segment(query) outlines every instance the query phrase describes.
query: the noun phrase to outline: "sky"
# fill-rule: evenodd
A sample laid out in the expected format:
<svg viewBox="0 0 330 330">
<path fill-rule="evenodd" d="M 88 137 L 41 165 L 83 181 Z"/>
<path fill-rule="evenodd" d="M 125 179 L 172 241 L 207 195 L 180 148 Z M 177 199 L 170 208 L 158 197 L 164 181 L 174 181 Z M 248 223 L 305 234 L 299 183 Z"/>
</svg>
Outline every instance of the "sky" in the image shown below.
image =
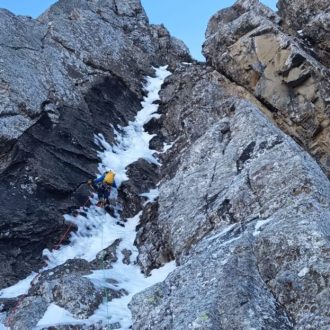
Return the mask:
<svg viewBox="0 0 330 330">
<path fill-rule="evenodd" d="M 184 41 L 189 48 L 193 57 L 199 60 L 203 60 L 201 53 L 201 47 L 204 41 L 204 34 L 206 29 L 207 23 L 211 16 L 221 9 L 232 5 L 236 1 L 232 0 L 141 0 L 142 3 L 147 13 L 151 23 L 158 24 L 163 23 L 173 36 L 175 36 Z M 5 8 L 16 14 L 25 15 L 36 17 L 46 10 L 51 5 L 57 1 L 51 0 L 0 0 L 0 8 Z M 276 0 L 262 0 L 262 2 L 271 8 L 276 10 Z"/>
</svg>

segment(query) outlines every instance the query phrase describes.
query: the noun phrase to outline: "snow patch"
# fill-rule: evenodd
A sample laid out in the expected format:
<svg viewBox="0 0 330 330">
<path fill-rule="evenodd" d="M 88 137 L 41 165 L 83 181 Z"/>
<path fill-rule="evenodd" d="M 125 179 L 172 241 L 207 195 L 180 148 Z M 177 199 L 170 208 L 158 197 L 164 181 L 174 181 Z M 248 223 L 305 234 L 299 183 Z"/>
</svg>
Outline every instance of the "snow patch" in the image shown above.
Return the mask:
<svg viewBox="0 0 330 330">
<path fill-rule="evenodd" d="M 90 275 L 84 276 L 90 279 L 97 288 L 110 288 L 116 290 L 124 289 L 130 294 L 121 298 L 115 299 L 109 302 L 104 301 L 92 316 L 87 319 L 80 320 L 74 318 L 74 316 L 64 309 L 59 307 L 54 304 L 50 305 L 43 317 L 37 325 L 41 327 L 67 324 L 78 325 L 91 325 L 101 321 L 104 324 L 109 324 L 120 323 L 123 330 L 129 329 L 132 324 L 132 316 L 128 306 L 134 294 L 142 291 L 150 286 L 162 281 L 166 278 L 168 274 L 176 268 L 174 261 L 167 264 L 163 267 L 152 271 L 150 277 L 145 277 L 141 272 L 138 266 L 133 263 L 129 265 L 124 264 L 121 259 L 115 263 L 111 269 L 100 270 L 96 270 Z M 136 234 L 135 229 L 139 221 L 141 213 L 133 218 L 129 219 L 125 228 L 126 234 L 119 246 L 118 251 L 125 249 L 130 249 L 133 253 L 130 260 L 136 259 L 138 252 L 134 244 Z M 107 279 L 115 279 L 117 284 L 112 284 Z"/>
<path fill-rule="evenodd" d="M 164 153 L 171 149 L 175 143 L 176 142 L 171 142 L 173 143 L 164 143 L 163 149 L 162 153 Z"/>
<path fill-rule="evenodd" d="M 148 198 L 148 201 L 144 204 L 149 203 L 153 203 L 159 196 L 159 189 L 157 188 L 155 189 L 151 189 L 149 192 L 141 194 L 140 196 Z"/>
<path fill-rule="evenodd" d="M 109 287 L 113 289 L 124 289 L 130 294 L 119 299 L 115 299 L 110 302 L 104 302 L 98 309 L 92 317 L 85 321 L 85 324 L 90 324 L 107 319 L 108 319 L 111 324 L 119 322 L 121 325 L 122 329 L 129 329 L 132 324 L 132 316 L 130 311 L 128 305 L 134 295 L 159 282 L 164 281 L 167 276 L 176 268 L 174 261 L 167 264 L 163 267 L 152 272 L 150 277 L 145 277 L 136 265 L 126 265 L 120 262 L 115 264 L 113 269 L 102 271 L 96 271 L 91 275 L 88 276 L 96 286 L 102 285 L 104 287 Z M 115 278 L 118 282 L 114 288 L 109 283 L 105 281 L 105 278 Z"/>
<path fill-rule="evenodd" d="M 261 220 L 257 221 L 255 226 L 255 230 L 253 234 L 253 236 L 258 236 L 261 232 L 260 228 L 264 226 L 273 220 L 271 219 L 267 219 L 269 220 Z"/>
<path fill-rule="evenodd" d="M 304 267 L 298 274 L 299 277 L 303 277 L 309 272 L 309 268 L 308 267 Z"/>
<path fill-rule="evenodd" d="M 77 321 L 71 313 L 53 303 L 48 307 L 42 319 L 38 322 L 37 326 L 37 330 L 39 328 L 49 327 L 53 325 L 55 323 L 59 325 L 62 324 L 76 324 Z"/>
<path fill-rule="evenodd" d="M 14 285 L 10 287 L 4 289 L 0 291 L 0 297 L 3 298 L 13 298 L 27 293 L 30 287 L 30 284 L 36 276 L 38 274 L 33 272 L 33 273 L 26 278 L 20 281 Z"/>
<path fill-rule="evenodd" d="M 80 215 L 76 217 L 68 215 L 64 216 L 66 220 L 75 224 L 79 229 L 75 232 L 71 233 L 70 240 L 70 245 L 62 246 L 60 249 L 51 251 L 45 250 L 43 254 L 48 260 L 48 265 L 46 269 L 53 268 L 64 263 L 69 259 L 80 258 L 91 262 L 101 250 L 100 243 L 103 239 L 104 244 L 104 248 L 112 244 L 115 239 L 123 239 L 127 233 L 124 228 L 117 225 L 118 219 L 110 216 L 110 215 L 104 212 L 104 210 L 93 205 L 88 210 L 85 215 Z"/>
</svg>

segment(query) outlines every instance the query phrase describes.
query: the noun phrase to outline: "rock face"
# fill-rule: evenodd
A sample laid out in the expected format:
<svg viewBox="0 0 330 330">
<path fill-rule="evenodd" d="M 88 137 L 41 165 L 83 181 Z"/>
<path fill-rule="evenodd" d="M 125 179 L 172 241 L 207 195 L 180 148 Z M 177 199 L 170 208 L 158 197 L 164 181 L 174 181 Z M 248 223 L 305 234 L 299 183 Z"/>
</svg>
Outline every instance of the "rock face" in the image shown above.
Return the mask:
<svg viewBox="0 0 330 330">
<path fill-rule="evenodd" d="M 313 47 L 313 49 L 317 55 L 319 60 L 329 67 L 330 63 L 329 57 L 330 47 L 329 37 L 330 35 L 330 6 L 328 0 L 318 0 L 314 1 L 306 0 L 300 1 L 302 0 L 291 1 L 279 0 L 278 5 L 279 13 L 283 19 L 285 24 L 289 31 L 295 34 L 297 31 L 300 36 Z"/>
<path fill-rule="evenodd" d="M 121 1 L 110 0 L 88 1 L 62 0 L 53 5 L 48 11 L 36 20 L 14 15 L 6 10 L 0 10 L 0 176 L 0 226 L 1 230 L 0 243 L 0 288 L 12 284 L 40 266 L 41 251 L 45 248 L 52 248 L 65 230 L 63 214 L 85 203 L 88 195 L 84 182 L 95 174 L 98 161 L 96 153 L 97 147 L 94 143 L 94 134 L 103 134 L 108 141 L 113 141 L 112 127 L 126 124 L 135 114 L 140 107 L 142 77 L 151 72 L 152 65 L 168 64 L 174 67 L 178 61 L 190 59 L 186 48 L 181 41 L 171 37 L 164 27 L 150 25 L 139 0 Z"/>
<path fill-rule="evenodd" d="M 309 324 L 317 324 L 319 328 L 326 329 L 329 324 L 327 301 L 329 293 L 326 283 L 330 269 L 328 249 L 330 183 L 315 161 L 292 140 L 277 128 L 251 103 L 234 96 L 240 94 L 239 89 L 213 69 L 191 66 L 176 71 L 169 79 L 162 95 L 163 106 L 163 135 L 178 140 L 170 150 L 163 166 L 164 181 L 161 185 L 157 220 L 151 217 L 154 231 L 147 227 L 149 240 L 143 242 L 140 252 L 140 260 L 147 271 L 166 257 L 159 253 L 152 264 L 148 258 L 144 257 L 145 251 L 160 251 L 158 242 L 166 242 L 167 249 L 171 251 L 179 266 L 164 282 L 136 296 L 130 305 L 135 319 L 134 329 L 292 329 L 306 329 Z M 154 240 L 158 232 L 162 233 L 161 240 Z"/>
<path fill-rule="evenodd" d="M 163 282 L 135 295 L 129 305 L 133 318 L 133 330 L 211 329 L 239 330 L 262 329 L 328 330 L 330 326 L 330 244 L 330 93 L 328 51 L 328 20 L 329 6 L 326 1 L 279 1 L 279 12 L 275 13 L 256 0 L 239 0 L 232 7 L 219 11 L 210 20 L 203 49 L 207 63 L 190 62 L 185 46 L 170 36 L 163 26 L 151 26 L 138 0 L 64 0 L 57 3 L 37 20 L 14 16 L 5 10 L 0 13 L 0 21 L 10 25 L 9 33 L 2 32 L 3 64 L 7 71 L 0 73 L 2 152 L 0 177 L 1 217 L 0 284 L 8 285 L 40 264 L 40 251 L 53 243 L 63 229 L 62 214 L 84 202 L 87 192 L 81 183 L 94 174 L 98 160 L 92 134 L 102 133 L 110 143 L 115 140 L 112 128 L 127 123 L 139 109 L 142 93 L 140 83 L 144 75 L 150 72 L 151 65 L 169 64 L 173 74 L 166 79 L 161 92 L 159 115 L 144 126 L 154 136 L 149 145 L 159 152 L 160 168 L 139 159 L 127 168 L 128 181 L 124 182 L 119 192 L 123 218 L 132 217 L 142 210 L 135 243 L 139 253 L 135 261 L 135 251 L 120 247 L 125 238 L 115 240 L 89 263 L 78 258 L 39 275 L 15 312 L 12 300 L 0 300 L 2 310 L 12 311 L 12 329 L 33 329 L 51 303 L 62 306 L 78 318 L 85 318 L 92 314 L 101 302 L 101 294 L 87 276 L 93 270 L 106 268 L 111 270 L 119 259 L 126 265 L 137 263 L 145 275 L 175 258 L 177 267 Z M 160 197 L 146 204 L 140 194 L 157 186 Z M 102 324 L 56 326 L 49 329 L 102 329 Z M 128 291 L 108 289 L 105 294 L 109 300 L 127 296 Z M 21 81 L 14 72 L 20 65 L 26 70 Z M 25 82 L 40 87 L 34 93 L 26 88 Z M 32 61 L 32 55 L 38 54 L 39 61 Z M 120 328 L 120 324 L 112 323 L 111 328 Z"/>
<path fill-rule="evenodd" d="M 328 68 L 316 60 L 311 49 L 302 46 L 303 40 L 291 36 L 281 29 L 281 18 L 256 0 L 252 1 L 236 1 L 233 7 L 221 11 L 214 15 L 210 21 L 206 34 L 206 39 L 203 50 L 209 64 L 213 66 L 228 77 L 254 94 L 267 107 L 266 114 L 272 116 L 282 130 L 293 137 L 311 153 L 320 163 L 326 174 L 330 176 L 330 143 L 329 86 L 330 76 Z"/>
</svg>

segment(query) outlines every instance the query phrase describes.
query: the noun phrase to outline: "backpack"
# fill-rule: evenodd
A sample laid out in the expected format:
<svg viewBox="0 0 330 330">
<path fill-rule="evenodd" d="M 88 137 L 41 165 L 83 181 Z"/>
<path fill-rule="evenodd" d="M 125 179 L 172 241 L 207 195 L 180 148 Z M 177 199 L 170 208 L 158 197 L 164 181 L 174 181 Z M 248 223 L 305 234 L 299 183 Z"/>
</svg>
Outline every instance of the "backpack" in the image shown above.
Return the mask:
<svg viewBox="0 0 330 330">
<path fill-rule="evenodd" d="M 106 173 L 104 178 L 103 182 L 109 185 L 112 185 L 114 183 L 115 173 L 111 171 L 110 171 Z"/>
</svg>

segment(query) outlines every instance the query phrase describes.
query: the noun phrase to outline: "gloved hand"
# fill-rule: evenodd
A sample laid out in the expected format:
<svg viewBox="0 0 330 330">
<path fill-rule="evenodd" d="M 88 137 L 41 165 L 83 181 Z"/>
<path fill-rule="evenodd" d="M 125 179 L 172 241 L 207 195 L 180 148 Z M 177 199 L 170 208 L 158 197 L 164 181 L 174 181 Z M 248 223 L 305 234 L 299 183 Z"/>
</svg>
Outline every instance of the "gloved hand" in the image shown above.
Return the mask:
<svg viewBox="0 0 330 330">
<path fill-rule="evenodd" d="M 92 186 L 92 180 L 90 178 L 87 182 L 88 187 L 89 186 Z"/>
</svg>

